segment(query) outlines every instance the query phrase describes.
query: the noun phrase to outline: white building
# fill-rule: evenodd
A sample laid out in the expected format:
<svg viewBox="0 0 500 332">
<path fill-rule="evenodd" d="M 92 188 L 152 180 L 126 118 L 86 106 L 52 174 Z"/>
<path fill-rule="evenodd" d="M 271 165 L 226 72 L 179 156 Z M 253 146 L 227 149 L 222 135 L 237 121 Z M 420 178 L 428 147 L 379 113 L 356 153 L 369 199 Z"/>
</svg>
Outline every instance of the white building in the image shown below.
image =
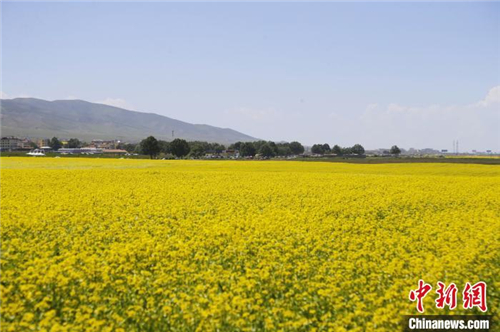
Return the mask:
<svg viewBox="0 0 500 332">
<path fill-rule="evenodd" d="M 3 151 L 10 151 L 19 149 L 21 147 L 22 141 L 21 139 L 14 137 L 10 136 L 12 137 L 2 137 L 0 141 L 0 150 Z"/>
</svg>

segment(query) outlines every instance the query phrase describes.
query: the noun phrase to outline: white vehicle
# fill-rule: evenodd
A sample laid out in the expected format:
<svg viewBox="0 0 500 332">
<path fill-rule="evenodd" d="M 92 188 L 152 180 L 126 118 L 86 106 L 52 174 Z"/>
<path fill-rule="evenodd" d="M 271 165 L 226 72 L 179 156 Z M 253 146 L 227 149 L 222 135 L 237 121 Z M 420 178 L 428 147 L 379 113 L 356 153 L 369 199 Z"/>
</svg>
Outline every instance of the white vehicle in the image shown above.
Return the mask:
<svg viewBox="0 0 500 332">
<path fill-rule="evenodd" d="M 37 149 L 33 150 L 27 153 L 27 155 L 32 156 L 45 156 L 45 151 L 40 149 Z"/>
</svg>

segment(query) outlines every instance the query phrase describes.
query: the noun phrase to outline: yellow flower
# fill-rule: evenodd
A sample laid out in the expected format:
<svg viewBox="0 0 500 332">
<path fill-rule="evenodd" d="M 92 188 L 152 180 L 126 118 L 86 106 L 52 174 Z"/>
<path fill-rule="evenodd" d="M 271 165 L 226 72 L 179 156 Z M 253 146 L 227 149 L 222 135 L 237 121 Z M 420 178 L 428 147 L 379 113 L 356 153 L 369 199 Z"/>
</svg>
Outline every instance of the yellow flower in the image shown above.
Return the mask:
<svg viewBox="0 0 500 332">
<path fill-rule="evenodd" d="M 494 290 L 499 288 L 500 218 L 500 170 L 497 166 L 452 164 L 401 164 L 367 165 L 313 162 L 179 161 L 66 158 L 1 158 L 1 232 L 2 248 L 1 323 L 4 330 L 76 331 L 209 330 L 392 331 L 400 329 L 401 315 L 416 313 L 415 304 L 408 300 L 408 294 L 421 278 L 432 285 L 453 282 L 461 289 L 466 282 L 485 281 L 493 295 L 488 298 L 489 314 L 498 315 L 500 302 Z M 434 293 L 424 299 L 425 314 L 444 313 L 434 305 Z M 458 305 L 455 314 L 471 313 Z"/>
</svg>

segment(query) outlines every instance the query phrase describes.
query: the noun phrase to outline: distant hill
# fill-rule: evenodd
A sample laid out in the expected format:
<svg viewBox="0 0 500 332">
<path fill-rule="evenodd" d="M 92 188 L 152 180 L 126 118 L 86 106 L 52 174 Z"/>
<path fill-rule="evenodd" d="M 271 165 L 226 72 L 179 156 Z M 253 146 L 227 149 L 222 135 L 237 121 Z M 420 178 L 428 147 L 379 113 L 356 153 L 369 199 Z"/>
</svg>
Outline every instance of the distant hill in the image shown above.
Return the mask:
<svg viewBox="0 0 500 332">
<path fill-rule="evenodd" d="M 127 141 L 139 141 L 150 135 L 154 135 L 157 139 L 172 140 L 172 131 L 175 131 L 175 138 L 182 138 L 188 140 L 199 140 L 227 144 L 239 141 L 253 141 L 257 139 L 231 129 L 197 124 L 191 124 L 156 114 L 131 111 L 111 106 L 78 100 L 64 100 L 48 101 L 31 98 L 1 99 L 1 114 L 0 119 L 2 136 L 51 137 L 69 138 L 73 137 L 85 140 L 100 139 L 117 139 Z"/>
</svg>

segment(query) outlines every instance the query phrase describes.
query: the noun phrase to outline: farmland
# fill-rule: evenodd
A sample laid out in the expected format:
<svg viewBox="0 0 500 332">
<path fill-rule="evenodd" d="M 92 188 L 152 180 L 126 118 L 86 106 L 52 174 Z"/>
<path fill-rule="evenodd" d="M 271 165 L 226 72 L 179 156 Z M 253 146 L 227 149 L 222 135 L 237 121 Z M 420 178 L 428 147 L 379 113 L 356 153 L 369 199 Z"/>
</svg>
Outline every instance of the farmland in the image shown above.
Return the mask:
<svg viewBox="0 0 500 332">
<path fill-rule="evenodd" d="M 497 314 L 500 303 L 500 167 L 493 165 L 417 163 L 363 165 L 327 162 L 132 160 L 9 157 L 1 159 L 2 283 L 1 323 L 4 331 L 38 330 L 43 331 L 244 331 L 267 330 L 302 331 L 396 331 L 404 314 L 416 314 L 415 303 L 408 301 L 408 294 L 421 278 L 435 287 L 437 281 L 458 284 L 460 291 L 466 282 L 486 281 L 488 288 L 488 314 Z M 423 301 L 427 314 L 445 313 L 448 309 L 437 309 L 434 304 L 435 290 Z M 460 302 L 455 313 L 479 313 L 463 309 Z"/>
</svg>

